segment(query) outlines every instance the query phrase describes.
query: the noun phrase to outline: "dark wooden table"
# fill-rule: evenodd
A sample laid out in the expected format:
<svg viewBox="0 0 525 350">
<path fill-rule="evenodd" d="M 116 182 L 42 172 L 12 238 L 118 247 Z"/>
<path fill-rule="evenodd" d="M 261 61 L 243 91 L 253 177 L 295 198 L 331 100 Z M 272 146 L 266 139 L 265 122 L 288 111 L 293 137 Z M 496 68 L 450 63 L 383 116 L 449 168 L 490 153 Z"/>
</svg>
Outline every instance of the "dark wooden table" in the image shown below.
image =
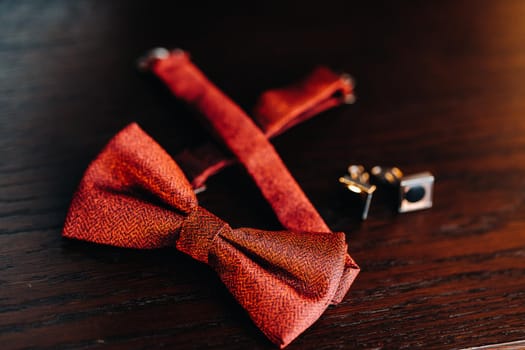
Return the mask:
<svg viewBox="0 0 525 350">
<path fill-rule="evenodd" d="M 363 270 L 341 305 L 331 308 L 288 349 L 377 348 L 462 348 L 524 340 L 525 336 L 525 1 L 438 1 L 270 3 L 223 8 L 220 1 L 208 6 L 178 2 L 168 5 L 150 2 L 66 1 L 0 1 L 0 349 L 46 349 L 97 348 L 125 349 L 190 348 L 270 349 L 274 348 L 257 329 L 209 269 L 174 250 L 136 251 L 68 241 L 59 236 L 70 200 L 87 164 L 117 131 L 135 120 L 172 154 L 207 141 L 209 136 L 182 103 L 174 100 L 156 80 L 135 70 L 135 59 L 150 48 L 159 45 L 185 48 L 209 77 L 244 108 L 250 110 L 260 91 L 292 82 L 320 63 L 352 74 L 357 82 L 358 103 L 332 110 L 280 136 L 273 142 L 286 164 L 333 230 L 346 231 L 351 253 Z M 434 208 L 396 216 L 388 199 L 376 197 L 368 221 L 360 223 L 353 211 L 347 208 L 336 181 L 350 163 L 397 165 L 407 173 L 429 170 L 436 176 Z M 203 205 L 232 224 L 268 229 L 280 229 L 273 213 L 241 167 L 232 167 L 210 181 L 208 191 L 198 196 Z"/>
</svg>

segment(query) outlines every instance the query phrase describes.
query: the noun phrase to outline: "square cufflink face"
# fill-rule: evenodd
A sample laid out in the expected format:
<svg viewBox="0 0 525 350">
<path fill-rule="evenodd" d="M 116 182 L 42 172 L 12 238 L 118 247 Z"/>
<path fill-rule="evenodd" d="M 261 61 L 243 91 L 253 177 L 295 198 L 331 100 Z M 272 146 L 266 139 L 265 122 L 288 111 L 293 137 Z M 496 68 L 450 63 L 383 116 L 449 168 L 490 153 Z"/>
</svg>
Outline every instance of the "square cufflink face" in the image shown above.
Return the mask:
<svg viewBox="0 0 525 350">
<path fill-rule="evenodd" d="M 432 207 L 434 180 L 434 176 L 428 172 L 424 172 L 403 177 L 400 182 L 400 198 L 398 210 L 400 213 L 404 213 L 428 208 Z"/>
</svg>

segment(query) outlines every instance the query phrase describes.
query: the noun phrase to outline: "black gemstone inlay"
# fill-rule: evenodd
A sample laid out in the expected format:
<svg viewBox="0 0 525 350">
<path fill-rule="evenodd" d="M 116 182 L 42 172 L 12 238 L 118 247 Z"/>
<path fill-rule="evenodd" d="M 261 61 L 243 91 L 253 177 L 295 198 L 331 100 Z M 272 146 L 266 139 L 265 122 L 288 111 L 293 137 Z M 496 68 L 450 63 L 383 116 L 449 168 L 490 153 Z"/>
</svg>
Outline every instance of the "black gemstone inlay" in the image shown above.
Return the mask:
<svg viewBox="0 0 525 350">
<path fill-rule="evenodd" d="M 420 186 L 417 186 L 410 188 L 410 190 L 405 193 L 405 197 L 408 202 L 414 203 L 419 201 L 424 197 L 426 192 L 424 187 Z"/>
</svg>

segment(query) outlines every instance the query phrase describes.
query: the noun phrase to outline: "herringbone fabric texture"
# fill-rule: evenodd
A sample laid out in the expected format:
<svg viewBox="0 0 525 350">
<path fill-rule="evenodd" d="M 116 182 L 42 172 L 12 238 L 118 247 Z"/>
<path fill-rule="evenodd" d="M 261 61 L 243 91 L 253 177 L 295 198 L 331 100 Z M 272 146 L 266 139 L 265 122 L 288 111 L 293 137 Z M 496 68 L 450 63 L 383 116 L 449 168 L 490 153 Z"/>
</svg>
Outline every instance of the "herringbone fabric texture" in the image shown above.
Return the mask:
<svg viewBox="0 0 525 350">
<path fill-rule="evenodd" d="M 312 233 L 283 231 L 271 232 L 246 228 L 232 229 L 228 224 L 200 207 L 189 183 L 178 166 L 162 148 L 135 124 L 131 124 L 114 137 L 88 168 L 72 201 L 63 231 L 65 237 L 122 247 L 139 248 L 173 247 L 212 267 L 237 300 L 245 309 L 253 321 L 269 339 L 283 348 L 314 322 L 332 301 L 344 295 L 359 270 L 348 254 L 344 233 Z"/>
</svg>

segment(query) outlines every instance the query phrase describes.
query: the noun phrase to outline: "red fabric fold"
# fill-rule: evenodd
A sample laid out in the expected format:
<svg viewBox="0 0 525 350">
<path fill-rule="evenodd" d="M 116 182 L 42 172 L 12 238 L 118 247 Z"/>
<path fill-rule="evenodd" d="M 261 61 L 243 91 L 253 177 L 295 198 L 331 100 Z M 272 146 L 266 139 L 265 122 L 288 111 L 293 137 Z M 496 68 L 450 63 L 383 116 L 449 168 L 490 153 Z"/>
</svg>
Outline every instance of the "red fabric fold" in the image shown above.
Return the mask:
<svg viewBox="0 0 525 350">
<path fill-rule="evenodd" d="M 232 229 L 228 224 L 200 207 L 189 183 L 178 166 L 162 148 L 135 124 L 131 124 L 114 137 L 88 168 L 72 201 L 63 231 L 65 237 L 122 247 L 145 249 L 150 248 L 173 247 L 212 267 L 253 321 L 269 339 L 283 348 L 314 322 L 343 289 L 347 290 L 359 270 L 348 255 L 344 233 L 311 233 L 292 231 L 270 232 L 246 228 Z"/>
<path fill-rule="evenodd" d="M 296 84 L 284 88 L 269 90 L 262 94 L 255 107 L 253 113 L 254 117 L 267 137 L 270 138 L 282 133 L 297 124 L 325 110 L 346 102 L 353 100 L 353 83 L 348 75 L 337 75 L 328 68 L 321 66 L 315 69 L 306 79 Z"/>
</svg>

